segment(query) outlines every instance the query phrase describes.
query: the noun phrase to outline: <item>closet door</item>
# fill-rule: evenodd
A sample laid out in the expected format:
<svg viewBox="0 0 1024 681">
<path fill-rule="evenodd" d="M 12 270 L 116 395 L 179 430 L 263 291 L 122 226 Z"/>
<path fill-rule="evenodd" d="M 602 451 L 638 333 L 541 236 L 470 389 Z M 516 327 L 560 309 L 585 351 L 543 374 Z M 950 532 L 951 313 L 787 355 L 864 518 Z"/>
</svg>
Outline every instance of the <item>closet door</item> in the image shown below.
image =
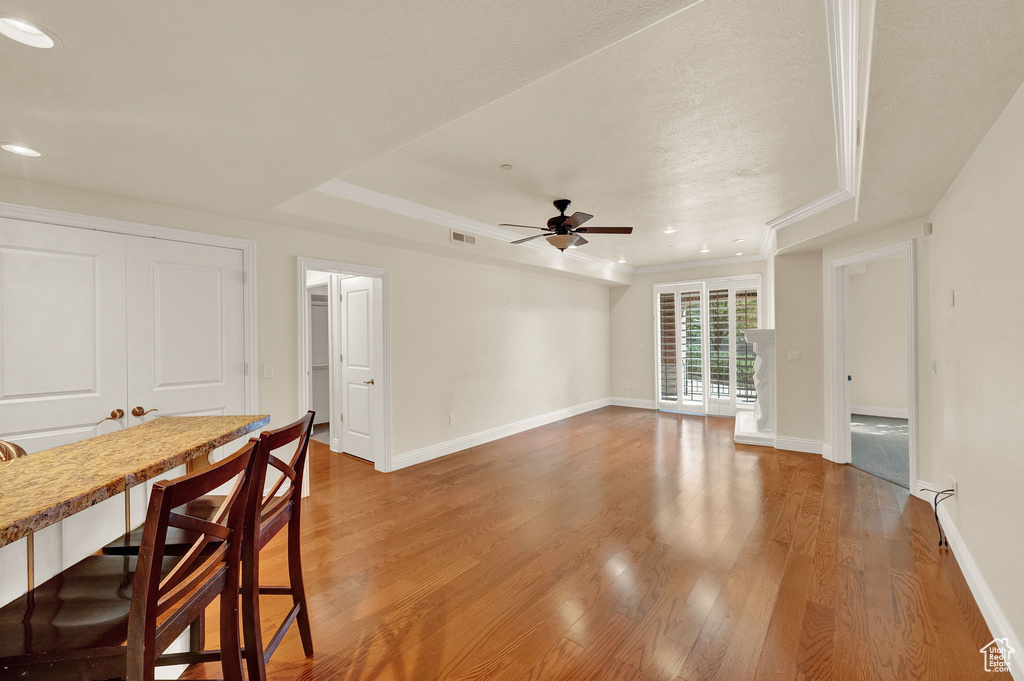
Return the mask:
<svg viewBox="0 0 1024 681">
<path fill-rule="evenodd" d="M 0 218 L 0 439 L 13 441 L 32 453 L 118 430 L 124 426 L 127 419 L 103 420 L 115 409 L 125 410 L 126 381 L 125 286 L 125 236 L 102 232 Z M 113 498 L 35 534 L 35 576 L 38 584 L 102 545 L 102 540 L 124 526 L 118 511 L 124 502 Z M 5 603 L 24 592 L 27 552 L 25 539 L 0 549 L 0 603 Z"/>
<path fill-rule="evenodd" d="M 126 384 L 125 285 L 125 236 L 0 218 L 0 439 L 14 441 L 31 453 L 120 429 L 125 419 L 100 421 L 125 405 Z"/>
<path fill-rule="evenodd" d="M 245 412 L 245 362 L 243 299 L 243 258 L 241 250 L 130 236 L 127 244 L 128 424 L 135 425 L 158 416 L 240 414 Z M 156 410 L 139 417 L 137 412 Z"/>
</svg>

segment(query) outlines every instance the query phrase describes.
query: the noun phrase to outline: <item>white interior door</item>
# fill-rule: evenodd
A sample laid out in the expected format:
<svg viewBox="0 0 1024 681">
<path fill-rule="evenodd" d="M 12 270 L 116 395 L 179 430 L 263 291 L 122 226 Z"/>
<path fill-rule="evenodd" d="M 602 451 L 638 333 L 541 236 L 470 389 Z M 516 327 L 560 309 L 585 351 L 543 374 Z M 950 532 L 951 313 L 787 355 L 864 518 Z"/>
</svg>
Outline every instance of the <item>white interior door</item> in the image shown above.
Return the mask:
<svg viewBox="0 0 1024 681">
<path fill-rule="evenodd" d="M 243 259 L 241 250 L 129 236 L 127 248 L 128 390 L 129 424 L 134 425 L 158 416 L 179 415 L 220 415 L 245 413 L 245 358 L 243 296 Z M 139 411 L 148 412 L 144 417 L 136 415 Z"/>
<path fill-rule="evenodd" d="M 125 297 L 125 237 L 109 233 L 0 219 L 0 438 L 16 442 L 31 453 L 119 429 L 125 419 L 97 423 L 115 409 L 123 409 L 126 382 L 124 313 Z"/>
<path fill-rule="evenodd" d="M 341 386 L 341 441 L 345 452 L 377 464 L 383 405 L 380 369 L 383 362 L 381 341 L 379 331 L 381 316 L 378 279 L 370 277 L 341 278 L 340 285 Z"/>
<path fill-rule="evenodd" d="M 0 439 L 16 442 L 31 453 L 111 432 L 124 426 L 126 418 L 102 421 L 118 408 L 124 414 L 126 386 L 125 353 L 125 236 L 7 219 L 0 219 Z M 123 506 L 120 500 L 109 500 L 88 510 L 81 522 L 77 517 L 35 533 L 35 572 L 37 584 L 95 549 L 85 550 L 81 544 L 120 526 L 116 516 L 105 524 L 95 518 Z M 24 592 L 27 552 L 25 539 L 0 549 L 0 603 L 5 603 Z"/>
</svg>

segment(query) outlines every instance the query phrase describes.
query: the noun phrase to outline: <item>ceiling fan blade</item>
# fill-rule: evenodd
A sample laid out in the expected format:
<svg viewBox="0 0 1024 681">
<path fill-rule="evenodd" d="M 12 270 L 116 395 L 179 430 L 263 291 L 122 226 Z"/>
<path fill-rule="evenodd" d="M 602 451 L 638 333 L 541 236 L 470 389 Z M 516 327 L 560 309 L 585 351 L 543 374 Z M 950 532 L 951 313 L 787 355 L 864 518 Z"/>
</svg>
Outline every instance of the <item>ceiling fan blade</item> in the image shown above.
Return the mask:
<svg viewBox="0 0 1024 681">
<path fill-rule="evenodd" d="M 521 244 L 532 240 L 538 238 L 549 236 L 549 234 L 538 234 L 511 242 L 511 244 Z"/>
<path fill-rule="evenodd" d="M 631 234 L 634 229 L 631 227 L 591 227 L 589 228 L 581 228 L 577 231 L 593 234 Z"/>
<path fill-rule="evenodd" d="M 563 224 L 569 224 L 574 227 L 578 227 L 595 216 L 581 212 L 575 212 L 573 215 L 568 217 Z"/>
<path fill-rule="evenodd" d="M 590 242 L 581 236 L 580 235 L 574 245 L 578 247 L 586 244 Z"/>
<path fill-rule="evenodd" d="M 523 228 L 536 229 L 548 231 L 548 227 L 541 227 L 524 225 L 507 223 L 500 223 L 499 226 L 507 226 Z"/>
</svg>

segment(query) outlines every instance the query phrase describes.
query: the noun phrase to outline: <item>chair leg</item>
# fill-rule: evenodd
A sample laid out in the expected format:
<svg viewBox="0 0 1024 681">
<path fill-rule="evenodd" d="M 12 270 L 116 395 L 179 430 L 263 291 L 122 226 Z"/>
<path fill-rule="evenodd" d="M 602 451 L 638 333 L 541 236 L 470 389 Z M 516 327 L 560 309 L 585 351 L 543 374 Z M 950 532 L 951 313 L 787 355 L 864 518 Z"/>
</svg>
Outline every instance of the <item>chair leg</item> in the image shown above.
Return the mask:
<svg viewBox="0 0 1024 681">
<path fill-rule="evenodd" d="M 300 607 L 296 617 L 304 653 L 308 657 L 312 656 L 314 652 L 307 603 L 304 588 L 301 558 L 300 514 L 297 507 L 288 524 L 288 564 L 290 584 L 293 603 Z M 302 500 L 296 500 L 296 507 Z"/>
<path fill-rule="evenodd" d="M 248 557 L 243 559 L 241 596 L 242 608 L 242 627 L 245 650 L 245 661 L 248 681 L 266 681 L 266 673 L 259 598 L 259 569 L 258 550 L 254 550 Z"/>
<path fill-rule="evenodd" d="M 242 664 L 241 643 L 239 636 L 239 613 L 238 582 L 236 578 L 223 593 L 220 599 L 220 659 L 224 681 L 245 681 Z"/>
</svg>

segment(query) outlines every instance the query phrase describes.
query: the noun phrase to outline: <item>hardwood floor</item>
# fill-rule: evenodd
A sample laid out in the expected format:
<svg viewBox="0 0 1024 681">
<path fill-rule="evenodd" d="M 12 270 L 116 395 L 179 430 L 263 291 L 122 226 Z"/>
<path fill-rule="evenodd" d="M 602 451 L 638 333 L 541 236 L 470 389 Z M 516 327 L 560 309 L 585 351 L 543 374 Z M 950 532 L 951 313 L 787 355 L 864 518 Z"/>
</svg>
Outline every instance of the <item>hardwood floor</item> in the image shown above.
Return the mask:
<svg viewBox="0 0 1024 681">
<path fill-rule="evenodd" d="M 979 649 L 992 638 L 951 553 L 939 549 L 930 507 L 901 488 L 850 467 L 832 464 L 817 456 L 732 444 L 733 421 L 609 407 L 388 475 L 313 443 L 311 496 L 305 500 L 304 559 L 317 654 L 304 659 L 297 631 L 290 630 L 269 668 L 269 678 L 429 681 L 434 679 L 684 681 L 765 679 L 812 681 L 1010 678 L 984 672 Z M 286 583 L 284 544 L 278 540 L 263 552 L 263 583 Z M 266 626 L 280 621 L 289 599 L 264 598 Z"/>
</svg>

